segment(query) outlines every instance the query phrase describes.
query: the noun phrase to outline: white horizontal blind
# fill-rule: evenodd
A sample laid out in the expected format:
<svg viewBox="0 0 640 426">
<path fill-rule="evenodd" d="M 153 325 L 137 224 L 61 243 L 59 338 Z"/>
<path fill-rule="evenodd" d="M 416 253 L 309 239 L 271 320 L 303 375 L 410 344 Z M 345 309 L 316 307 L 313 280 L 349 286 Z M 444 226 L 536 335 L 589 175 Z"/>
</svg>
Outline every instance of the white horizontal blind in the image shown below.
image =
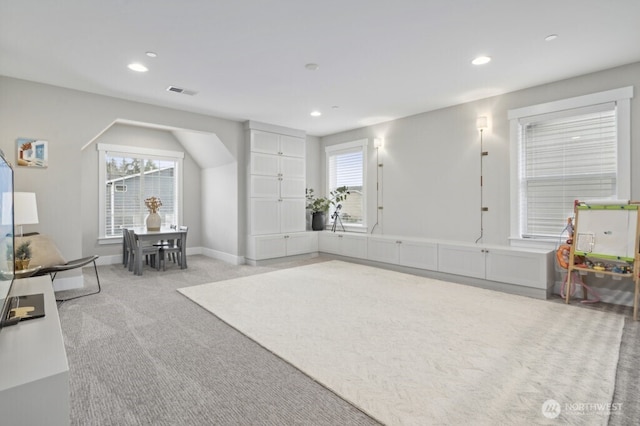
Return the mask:
<svg viewBox="0 0 640 426">
<path fill-rule="evenodd" d="M 521 128 L 520 155 L 520 207 L 522 230 L 522 238 L 557 237 L 565 227 L 567 218 L 573 214 L 573 200 L 581 200 L 615 198 L 617 191 L 616 183 L 617 169 L 617 143 L 615 102 L 570 111 L 520 119 Z"/>
<path fill-rule="evenodd" d="M 106 152 L 105 198 L 104 202 L 105 210 L 105 237 L 112 237 L 121 235 L 122 227 L 144 227 L 144 220 L 148 212 L 144 200 L 152 196 L 158 197 L 162 203 L 159 213 L 162 219 L 162 226 L 176 224 L 178 207 L 177 198 L 177 183 L 176 174 L 179 160 L 155 158 L 147 158 L 129 154 Z"/>
<path fill-rule="evenodd" d="M 328 185 L 329 191 L 334 191 L 337 187 L 347 186 L 351 193 L 344 202 L 341 202 L 342 208 L 340 212 L 342 221 L 346 223 L 357 224 L 363 224 L 364 200 L 363 193 L 364 171 L 364 157 L 363 148 L 360 146 L 347 149 L 328 152 Z M 330 213 L 332 216 L 334 209 L 332 206 Z"/>
</svg>

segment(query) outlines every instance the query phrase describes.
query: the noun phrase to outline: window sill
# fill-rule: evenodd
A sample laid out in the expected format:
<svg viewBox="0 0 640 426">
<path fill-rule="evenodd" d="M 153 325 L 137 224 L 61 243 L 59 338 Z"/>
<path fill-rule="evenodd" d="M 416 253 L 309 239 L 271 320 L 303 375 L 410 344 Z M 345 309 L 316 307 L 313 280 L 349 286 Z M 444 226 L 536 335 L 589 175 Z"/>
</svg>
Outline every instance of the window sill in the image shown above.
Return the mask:
<svg viewBox="0 0 640 426">
<path fill-rule="evenodd" d="M 101 245 L 122 244 L 122 237 L 99 237 L 98 240 L 98 244 Z"/>
<path fill-rule="evenodd" d="M 555 250 L 558 246 L 566 243 L 566 238 L 539 238 L 533 239 L 527 238 L 513 237 L 509 237 L 509 243 L 511 247 L 517 247 L 535 249 Z"/>
</svg>

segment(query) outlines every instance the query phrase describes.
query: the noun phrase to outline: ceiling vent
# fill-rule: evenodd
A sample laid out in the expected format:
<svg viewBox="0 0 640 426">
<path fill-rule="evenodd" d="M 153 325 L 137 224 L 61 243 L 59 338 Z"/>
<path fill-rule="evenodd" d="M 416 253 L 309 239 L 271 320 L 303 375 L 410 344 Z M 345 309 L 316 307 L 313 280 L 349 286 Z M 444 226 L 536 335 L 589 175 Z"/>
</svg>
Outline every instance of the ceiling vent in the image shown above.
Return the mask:
<svg viewBox="0 0 640 426">
<path fill-rule="evenodd" d="M 170 92 L 171 92 L 193 96 L 197 94 L 197 92 L 195 91 L 177 87 L 175 86 L 168 86 L 166 90 Z"/>
</svg>

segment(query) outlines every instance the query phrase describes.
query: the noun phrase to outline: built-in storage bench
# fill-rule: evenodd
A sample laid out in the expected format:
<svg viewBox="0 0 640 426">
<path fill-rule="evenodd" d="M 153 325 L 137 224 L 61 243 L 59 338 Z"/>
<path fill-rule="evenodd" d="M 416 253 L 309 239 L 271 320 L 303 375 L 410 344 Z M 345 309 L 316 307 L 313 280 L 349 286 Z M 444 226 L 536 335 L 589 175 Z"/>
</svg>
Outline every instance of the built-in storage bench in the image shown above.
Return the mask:
<svg viewBox="0 0 640 426">
<path fill-rule="evenodd" d="M 548 250 L 457 242 L 386 235 L 375 235 L 360 233 L 338 232 L 310 232 L 251 237 L 247 254 L 250 260 L 261 260 L 317 252 L 366 261 L 373 264 L 392 265 L 396 269 L 464 283 L 544 299 L 551 295 L 554 282 L 554 262 L 553 251 Z"/>
</svg>

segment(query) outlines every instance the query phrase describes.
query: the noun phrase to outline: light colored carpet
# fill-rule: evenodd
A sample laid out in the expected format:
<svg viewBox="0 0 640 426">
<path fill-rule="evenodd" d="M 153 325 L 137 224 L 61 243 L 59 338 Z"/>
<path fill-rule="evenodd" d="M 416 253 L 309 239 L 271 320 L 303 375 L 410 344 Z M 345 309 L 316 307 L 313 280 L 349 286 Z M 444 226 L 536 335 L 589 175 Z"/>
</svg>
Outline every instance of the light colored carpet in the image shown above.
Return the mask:
<svg viewBox="0 0 640 426">
<path fill-rule="evenodd" d="M 549 420 L 542 413 L 543 402 L 553 399 L 565 407 L 569 404 L 604 404 L 612 402 L 623 318 L 617 315 L 557 304 L 338 261 L 331 261 L 242 278 L 179 289 L 181 293 L 385 424 L 392 425 L 461 424 L 584 424 L 585 417 L 564 408 L 557 419 Z M 589 424 L 607 424 L 608 416 L 603 412 L 588 412 Z"/>
</svg>

